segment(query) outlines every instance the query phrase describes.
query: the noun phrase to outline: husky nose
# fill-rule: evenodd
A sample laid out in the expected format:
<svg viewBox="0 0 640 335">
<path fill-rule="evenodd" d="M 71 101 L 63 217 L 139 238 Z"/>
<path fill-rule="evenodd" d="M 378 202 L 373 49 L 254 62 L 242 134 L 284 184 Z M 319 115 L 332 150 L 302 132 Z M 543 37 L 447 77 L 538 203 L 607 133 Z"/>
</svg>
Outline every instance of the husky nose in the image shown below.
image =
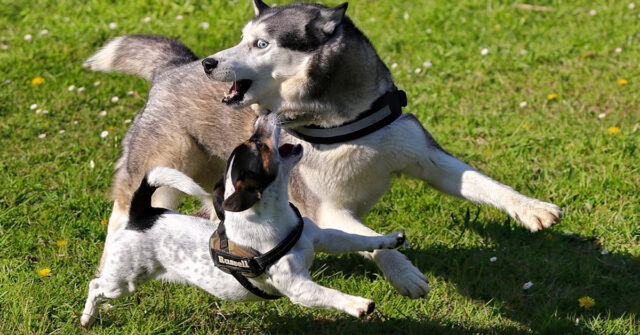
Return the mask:
<svg viewBox="0 0 640 335">
<path fill-rule="evenodd" d="M 218 62 L 216 59 L 212 58 L 205 58 L 202 62 L 203 67 L 206 74 L 211 74 L 212 72 L 216 67 L 218 63 Z"/>
</svg>

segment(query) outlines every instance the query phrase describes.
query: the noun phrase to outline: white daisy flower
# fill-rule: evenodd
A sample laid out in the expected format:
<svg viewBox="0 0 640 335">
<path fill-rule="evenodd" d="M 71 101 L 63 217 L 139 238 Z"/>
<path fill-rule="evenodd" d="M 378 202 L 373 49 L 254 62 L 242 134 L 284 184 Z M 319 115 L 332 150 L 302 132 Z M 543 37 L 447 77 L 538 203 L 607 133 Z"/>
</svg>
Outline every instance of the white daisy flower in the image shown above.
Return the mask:
<svg viewBox="0 0 640 335">
<path fill-rule="evenodd" d="M 417 74 L 421 72 L 421 68 L 417 68 L 414 70 L 415 71 L 413 72 Z"/>
<path fill-rule="evenodd" d="M 100 134 L 101 139 L 102 138 L 106 138 L 108 136 L 109 132 L 105 130 L 106 131 L 102 131 Z"/>
<path fill-rule="evenodd" d="M 530 282 L 525 282 L 527 283 L 523 284 L 523 289 L 526 290 L 530 289 L 533 285 L 534 285 L 532 281 L 528 281 Z"/>
<path fill-rule="evenodd" d="M 125 119 L 127 120 L 124 120 L 125 125 L 126 124 L 131 123 L 131 120 L 129 119 Z"/>
<path fill-rule="evenodd" d="M 60 134 L 64 134 L 66 132 L 63 128 L 63 130 L 59 130 L 58 134 L 59 133 Z"/>
<path fill-rule="evenodd" d="M 117 103 L 119 100 L 120 99 L 116 96 L 113 97 L 109 100 L 113 103 Z"/>
<path fill-rule="evenodd" d="M 90 168 L 93 169 L 95 168 L 95 164 L 93 160 L 90 160 L 89 165 Z"/>
<path fill-rule="evenodd" d="M 590 17 L 591 16 L 595 16 L 597 13 L 597 11 L 593 9 L 592 8 L 589 12 Z"/>
<path fill-rule="evenodd" d="M 606 255 L 610 253 L 611 252 L 607 249 L 603 249 L 601 252 L 601 255 Z"/>
<path fill-rule="evenodd" d="M 108 303 L 105 303 L 101 305 L 101 308 L 105 311 L 107 311 L 113 308 L 113 305 L 112 305 Z"/>
<path fill-rule="evenodd" d="M 47 114 L 50 112 L 47 110 L 42 110 L 41 114 L 42 113 L 43 114 Z"/>
<path fill-rule="evenodd" d="M 392 70 L 393 69 L 397 68 L 398 64 L 396 63 L 392 63 L 391 66 Z"/>
<path fill-rule="evenodd" d="M 41 114 L 42 110 L 40 109 L 36 109 L 35 114 Z"/>
<path fill-rule="evenodd" d="M 23 35 L 25 36 L 23 37 L 25 41 L 30 41 L 32 39 L 32 35 L 30 34 L 25 34 L 27 35 Z"/>
<path fill-rule="evenodd" d="M 151 21 L 151 17 L 146 17 L 142 19 L 143 24 L 144 23 L 147 23 Z"/>
<path fill-rule="evenodd" d="M 405 240 L 404 244 L 403 242 L 403 246 L 406 250 L 407 249 L 411 248 L 412 245 L 410 241 L 409 240 Z"/>
<path fill-rule="evenodd" d="M 497 261 L 497 257 L 494 256 L 490 258 L 489 261 L 492 262 L 496 262 Z"/>
<path fill-rule="evenodd" d="M 40 31 L 39 34 L 42 35 L 46 35 L 50 32 L 46 29 L 44 29 Z"/>
<path fill-rule="evenodd" d="M 629 3 L 628 6 L 629 9 L 632 10 L 635 8 L 635 3 Z"/>
<path fill-rule="evenodd" d="M 30 104 L 30 109 L 33 110 L 37 108 L 39 106 L 36 104 L 32 104 L 31 106 Z"/>
<path fill-rule="evenodd" d="M 208 29 L 210 26 L 208 22 L 203 22 L 199 24 L 199 28 L 200 27 L 203 29 Z"/>
<path fill-rule="evenodd" d="M 127 92 L 127 95 L 133 95 L 134 93 L 135 92 L 131 90 Z"/>
<path fill-rule="evenodd" d="M 427 34 L 431 34 L 433 32 L 432 29 L 428 28 L 427 27 L 426 32 Z"/>
<path fill-rule="evenodd" d="M 378 20 L 374 17 L 370 17 L 372 18 L 369 18 L 369 22 L 375 22 Z"/>
<path fill-rule="evenodd" d="M 107 114 L 106 110 L 103 110 L 99 112 L 98 115 L 102 117 L 106 116 Z"/>
<path fill-rule="evenodd" d="M 527 107 L 528 103 L 525 101 L 523 101 L 519 103 L 519 105 L 522 109 L 523 108 Z"/>
<path fill-rule="evenodd" d="M 117 28 L 117 23 L 113 22 L 111 22 L 110 24 L 109 22 L 108 28 L 113 30 L 113 29 Z"/>
<path fill-rule="evenodd" d="M 78 93 L 80 93 L 84 91 L 86 89 L 83 87 L 79 87 L 77 90 Z"/>
<path fill-rule="evenodd" d="M 75 86 L 74 85 L 70 85 L 68 88 L 68 91 L 74 91 L 75 90 Z"/>
<path fill-rule="evenodd" d="M 481 55 L 485 56 L 486 55 L 489 53 L 489 49 L 487 48 L 483 48 L 481 51 Z"/>
<path fill-rule="evenodd" d="M 175 19 L 178 20 L 182 20 L 183 18 L 183 16 L 181 15 L 177 15 Z"/>
<path fill-rule="evenodd" d="M 432 67 L 432 62 L 430 61 L 426 61 L 422 63 L 422 66 L 428 69 Z"/>
<path fill-rule="evenodd" d="M 599 119 L 601 119 L 605 118 L 607 114 L 605 113 L 600 113 L 598 116 Z"/>
<path fill-rule="evenodd" d="M 38 136 L 39 139 L 43 139 L 46 138 L 47 134 L 45 133 L 43 133 L 39 135 Z"/>
<path fill-rule="evenodd" d="M 622 52 L 622 48 L 620 47 L 618 47 L 614 49 L 615 54 L 616 53 L 620 53 Z"/>
<path fill-rule="evenodd" d="M 404 20 L 408 20 L 409 18 L 409 14 L 408 12 L 404 12 L 403 16 Z"/>
<path fill-rule="evenodd" d="M 78 121 L 73 121 L 73 125 L 77 125 L 78 123 Z"/>
<path fill-rule="evenodd" d="M 93 86 L 98 86 L 102 83 L 99 81 L 97 81 L 93 83 Z"/>
</svg>

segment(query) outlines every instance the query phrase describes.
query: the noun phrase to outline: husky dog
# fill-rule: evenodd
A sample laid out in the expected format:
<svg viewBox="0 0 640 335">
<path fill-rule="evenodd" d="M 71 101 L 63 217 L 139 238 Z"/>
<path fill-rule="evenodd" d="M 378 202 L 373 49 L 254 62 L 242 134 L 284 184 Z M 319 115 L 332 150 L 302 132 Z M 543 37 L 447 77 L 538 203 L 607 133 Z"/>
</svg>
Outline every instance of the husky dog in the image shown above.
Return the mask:
<svg viewBox="0 0 640 335">
<path fill-rule="evenodd" d="M 320 229 L 311 221 L 302 217 L 288 201 L 288 182 L 290 171 L 301 158 L 303 151 L 301 145 L 279 144 L 280 125 L 275 113 L 260 116 L 255 131 L 251 138 L 236 147 L 228 161 L 225 175 L 216 188 L 215 208 L 225 219 L 221 228 L 206 219 L 179 214 L 169 210 L 152 207 L 151 198 L 157 186 L 172 186 L 188 194 L 209 200 L 209 194 L 187 176 L 176 170 L 164 167 L 153 168 L 133 196 L 127 225 L 113 234 L 102 273 L 90 282 L 88 296 L 80 324 L 88 329 L 94 320 L 97 304 L 104 298 L 114 299 L 131 293 L 145 281 L 155 278 L 192 284 L 222 299 L 241 301 L 253 301 L 287 296 L 294 303 L 309 307 L 337 309 L 357 317 L 365 316 L 374 310 L 374 301 L 350 295 L 317 284 L 311 280 L 308 270 L 313 260 L 314 250 L 334 253 L 398 247 L 406 240 L 403 232 L 392 233 L 385 236 L 366 236 L 351 234 L 335 229 Z M 210 253 L 218 244 L 221 230 L 228 244 L 257 257 L 238 256 L 238 253 L 213 254 L 222 261 L 221 267 L 211 259 Z M 276 254 L 248 279 L 241 274 L 225 273 L 228 269 L 244 269 L 258 259 L 264 259 Z M 209 239 L 216 232 L 213 240 Z"/>
<path fill-rule="evenodd" d="M 214 184 L 215 179 L 210 171 L 222 168 L 223 160 L 237 144 L 250 135 L 257 111 L 270 108 L 283 119 L 283 141 L 303 145 L 305 156 L 292 172 L 290 186 L 291 201 L 320 226 L 336 228 L 352 233 L 377 235 L 359 220 L 387 190 L 393 173 L 404 173 L 423 180 L 442 192 L 501 209 L 532 232 L 546 228 L 559 221 L 562 212 L 558 206 L 525 196 L 477 171 L 444 151 L 413 115 L 397 113 L 392 122 L 356 138 L 350 137 L 389 115 L 389 110 L 399 110 L 398 102 L 384 102 L 382 98 L 397 91 L 389 71 L 369 41 L 345 14 L 347 3 L 332 8 L 310 3 L 294 3 L 271 8 L 260 0 L 253 0 L 255 15 L 242 30 L 242 39 L 239 44 L 201 60 L 180 42 L 159 36 L 133 35 L 116 37 L 88 60 L 94 70 L 123 72 L 138 75 L 152 82 L 147 102 L 125 137 L 122 156 L 117 165 L 113 184 L 114 206 L 109 222 L 109 234 L 126 221 L 131 196 L 146 172 L 154 166 L 169 166 L 184 172 L 206 188 Z M 396 250 L 379 250 L 364 254 L 375 261 L 391 284 L 403 294 L 413 298 L 424 296 L 429 289 L 426 277 Z M 154 206 L 173 208 L 180 201 L 180 192 L 162 188 L 154 197 Z"/>
</svg>

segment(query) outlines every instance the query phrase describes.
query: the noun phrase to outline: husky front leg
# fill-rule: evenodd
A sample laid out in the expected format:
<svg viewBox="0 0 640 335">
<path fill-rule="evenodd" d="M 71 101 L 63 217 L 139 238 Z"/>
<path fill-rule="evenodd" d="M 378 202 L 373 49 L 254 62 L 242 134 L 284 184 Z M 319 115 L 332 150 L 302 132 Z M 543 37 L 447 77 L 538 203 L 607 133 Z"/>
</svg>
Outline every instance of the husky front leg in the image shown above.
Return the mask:
<svg viewBox="0 0 640 335">
<path fill-rule="evenodd" d="M 444 151 L 413 115 L 406 115 L 410 122 L 405 123 L 406 129 L 398 129 L 400 135 L 406 137 L 406 141 L 397 141 L 403 143 L 399 149 L 407 160 L 407 165 L 402 171 L 408 174 L 425 181 L 435 188 L 445 193 L 463 198 L 478 203 L 484 203 L 505 211 L 513 218 L 524 225 L 528 229 L 533 232 L 549 227 L 559 221 L 562 213 L 558 206 L 522 195 L 510 187 L 500 183 L 477 171 L 448 153 Z"/>
<path fill-rule="evenodd" d="M 313 282 L 305 266 L 304 257 L 295 253 L 291 253 L 286 255 L 269 269 L 270 277 L 268 280 L 278 291 L 288 297 L 292 303 L 308 307 L 338 310 L 359 318 L 372 313 L 375 308 L 375 303 L 368 299 L 360 297 L 349 295 L 333 289 L 325 287 Z"/>
<path fill-rule="evenodd" d="M 406 256 L 396 250 L 376 250 L 372 252 L 361 252 L 362 255 L 375 261 L 387 280 L 403 295 L 408 296 L 413 299 L 426 296 L 430 289 L 428 283 L 427 279 L 422 272 L 413 265 Z M 379 234 L 367 227 L 353 215 L 351 211 L 344 209 L 338 209 L 325 203 L 319 207 L 317 223 L 321 228 L 332 228 L 344 231 L 353 234 L 369 236 L 381 236 Z"/>
</svg>

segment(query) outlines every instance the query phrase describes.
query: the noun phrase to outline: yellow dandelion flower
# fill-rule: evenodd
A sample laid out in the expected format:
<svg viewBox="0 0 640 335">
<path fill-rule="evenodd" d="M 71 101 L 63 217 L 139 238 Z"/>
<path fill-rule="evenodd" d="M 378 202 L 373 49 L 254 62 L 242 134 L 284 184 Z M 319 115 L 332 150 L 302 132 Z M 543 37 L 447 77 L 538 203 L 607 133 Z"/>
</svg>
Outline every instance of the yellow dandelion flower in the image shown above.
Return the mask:
<svg viewBox="0 0 640 335">
<path fill-rule="evenodd" d="M 579 307 L 584 307 L 582 308 L 588 309 L 594 306 L 595 304 L 595 300 L 589 296 L 586 296 L 578 299 L 579 305 Z"/>
<path fill-rule="evenodd" d="M 100 225 L 107 225 L 107 220 L 103 219 L 102 219 L 100 223 L 102 224 Z"/>
<path fill-rule="evenodd" d="M 613 127 L 608 128 L 608 133 L 612 134 L 616 134 L 616 133 L 620 132 L 620 128 L 615 126 Z"/>
<path fill-rule="evenodd" d="M 483 153 L 484 155 L 488 157 L 489 156 L 491 155 L 491 151 L 489 150 L 485 150 Z"/>
<path fill-rule="evenodd" d="M 61 246 L 67 245 L 67 241 L 61 240 L 60 240 L 56 242 L 56 245 L 59 247 L 63 247 Z"/>
<path fill-rule="evenodd" d="M 629 82 L 625 79 L 619 79 L 618 82 L 619 85 L 627 85 L 628 83 Z"/>
<path fill-rule="evenodd" d="M 551 101 L 551 100 L 555 100 L 558 96 L 556 93 L 552 93 L 548 95 L 547 99 Z"/>
<path fill-rule="evenodd" d="M 521 126 L 522 128 L 526 130 L 530 130 L 532 129 L 532 125 L 525 123 L 524 122 Z"/>
<path fill-rule="evenodd" d="M 108 125 L 107 130 L 111 131 L 115 129 L 115 127 L 113 126 L 109 126 Z"/>
<path fill-rule="evenodd" d="M 586 52 L 584 53 L 583 53 L 581 57 L 584 59 L 591 57 L 594 54 L 591 52 Z"/>
<path fill-rule="evenodd" d="M 501 29 L 501 26 L 499 24 L 495 24 L 497 25 L 494 25 L 493 29 L 496 30 L 496 31 Z"/>
<path fill-rule="evenodd" d="M 45 276 L 49 276 L 51 272 L 51 269 L 49 268 L 42 268 L 44 269 L 40 269 L 38 272 L 39 275 L 44 277 Z"/>
<path fill-rule="evenodd" d="M 31 84 L 34 86 L 39 85 L 43 83 L 44 83 L 44 78 L 38 76 L 33 79 L 32 78 Z"/>
</svg>

